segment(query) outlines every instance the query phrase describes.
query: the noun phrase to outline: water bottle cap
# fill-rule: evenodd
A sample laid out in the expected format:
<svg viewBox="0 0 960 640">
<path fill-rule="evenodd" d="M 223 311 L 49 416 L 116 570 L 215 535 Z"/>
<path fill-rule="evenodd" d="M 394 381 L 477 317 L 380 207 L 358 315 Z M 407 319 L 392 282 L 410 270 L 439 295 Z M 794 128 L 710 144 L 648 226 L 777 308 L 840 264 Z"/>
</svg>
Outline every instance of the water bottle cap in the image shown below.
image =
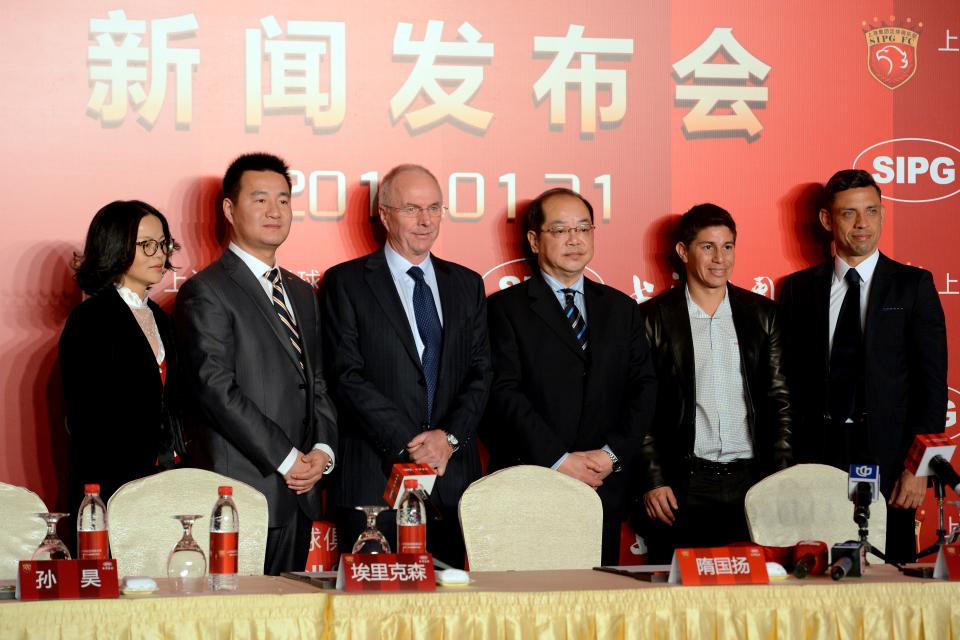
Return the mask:
<svg viewBox="0 0 960 640">
<path fill-rule="evenodd" d="M 100 484 L 84 484 L 84 493 L 100 493 Z"/>
<path fill-rule="evenodd" d="M 220 496 L 232 496 L 233 491 L 232 486 L 220 486 L 218 489 Z"/>
<path fill-rule="evenodd" d="M 404 480 L 405 488 L 413 489 L 417 488 L 419 484 L 418 480 L 411 478 Z"/>
</svg>

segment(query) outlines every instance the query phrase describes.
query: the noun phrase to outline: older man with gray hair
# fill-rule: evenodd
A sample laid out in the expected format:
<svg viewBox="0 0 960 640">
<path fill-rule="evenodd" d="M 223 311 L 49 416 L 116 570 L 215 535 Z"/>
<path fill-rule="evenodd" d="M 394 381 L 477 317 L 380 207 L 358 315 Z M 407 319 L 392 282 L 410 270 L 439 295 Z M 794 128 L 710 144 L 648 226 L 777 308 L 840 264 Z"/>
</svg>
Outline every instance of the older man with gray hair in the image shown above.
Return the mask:
<svg viewBox="0 0 960 640">
<path fill-rule="evenodd" d="M 478 273 L 439 258 L 430 253 L 446 210 L 438 181 L 426 167 L 408 164 L 395 167 L 383 178 L 377 210 L 388 235 L 384 247 L 368 255 L 335 266 L 326 273 L 323 288 L 324 337 L 330 388 L 340 412 L 341 451 L 338 455 L 338 475 L 333 495 L 341 547 L 348 550 L 365 524 L 355 506 L 380 504 L 391 466 L 397 462 L 425 463 L 437 469 L 438 478 L 431 497 L 440 517 L 428 523 L 427 547 L 435 556 L 454 566 L 463 566 L 464 548 L 457 512 L 460 495 L 481 472 L 475 434 L 487 400 L 491 379 L 484 287 Z M 380 528 L 392 542 L 395 537 L 395 520 L 392 512 L 380 516 Z"/>
</svg>

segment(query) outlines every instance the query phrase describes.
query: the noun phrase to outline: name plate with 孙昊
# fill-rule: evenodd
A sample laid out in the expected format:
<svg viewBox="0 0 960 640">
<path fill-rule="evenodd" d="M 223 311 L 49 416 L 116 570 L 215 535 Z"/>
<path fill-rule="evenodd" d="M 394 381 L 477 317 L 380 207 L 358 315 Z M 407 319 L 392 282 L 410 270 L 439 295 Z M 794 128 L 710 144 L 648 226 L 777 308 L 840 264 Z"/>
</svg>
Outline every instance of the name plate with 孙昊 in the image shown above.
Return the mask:
<svg viewBox="0 0 960 640">
<path fill-rule="evenodd" d="M 365 591 L 381 592 L 388 591 L 434 591 L 436 587 L 432 554 L 342 554 L 337 580 L 337 589 L 350 592 Z"/>
<path fill-rule="evenodd" d="M 769 584 L 765 555 L 762 549 L 756 546 L 736 546 L 738 547 L 682 548 L 675 551 L 669 579 L 669 583 L 690 585 Z"/>
<path fill-rule="evenodd" d="M 111 559 L 104 560 L 60 560 L 20 561 L 17 576 L 17 598 L 21 600 L 45 600 L 87 598 L 119 598 L 119 589 L 116 560 Z"/>
</svg>

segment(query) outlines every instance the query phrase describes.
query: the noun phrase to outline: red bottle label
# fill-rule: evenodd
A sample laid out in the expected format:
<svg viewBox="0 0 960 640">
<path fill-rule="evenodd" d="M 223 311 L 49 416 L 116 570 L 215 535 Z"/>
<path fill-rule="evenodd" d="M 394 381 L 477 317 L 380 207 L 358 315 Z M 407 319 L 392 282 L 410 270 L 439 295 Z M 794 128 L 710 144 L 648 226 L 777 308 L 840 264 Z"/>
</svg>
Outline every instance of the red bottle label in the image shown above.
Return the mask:
<svg viewBox="0 0 960 640">
<path fill-rule="evenodd" d="M 426 524 L 419 524 L 417 525 L 398 525 L 398 553 L 405 554 L 419 554 L 426 553 Z"/>
<path fill-rule="evenodd" d="M 210 532 L 210 563 L 209 574 L 237 574 L 238 554 L 238 532 L 224 532 L 218 533 Z"/>
<path fill-rule="evenodd" d="M 80 531 L 78 534 L 78 559 L 83 560 L 105 560 L 109 559 L 109 551 L 108 533 L 105 529 L 96 531 Z"/>
</svg>

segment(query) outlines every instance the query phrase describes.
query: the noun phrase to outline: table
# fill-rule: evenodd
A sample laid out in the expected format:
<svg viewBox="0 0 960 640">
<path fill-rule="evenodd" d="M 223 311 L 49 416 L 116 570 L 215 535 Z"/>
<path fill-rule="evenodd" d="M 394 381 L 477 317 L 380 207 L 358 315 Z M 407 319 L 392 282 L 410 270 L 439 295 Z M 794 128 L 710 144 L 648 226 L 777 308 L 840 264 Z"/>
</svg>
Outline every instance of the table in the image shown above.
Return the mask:
<svg viewBox="0 0 960 640">
<path fill-rule="evenodd" d="M 873 567 L 871 577 L 834 583 L 828 579 L 789 580 L 760 586 L 692 587 L 647 584 L 622 576 L 589 571 L 495 572 L 471 574 L 475 581 L 470 586 L 438 588 L 436 593 L 396 594 L 347 594 L 318 590 L 307 584 L 269 577 L 242 577 L 240 593 L 177 597 L 168 589 L 156 595 L 108 601 L 0 602 L 0 638 L 253 638 L 429 638 L 433 639 L 490 638 L 670 638 L 753 639 L 914 638 L 941 640 L 960 637 L 960 584 L 901 577 L 892 567 Z"/>
</svg>

